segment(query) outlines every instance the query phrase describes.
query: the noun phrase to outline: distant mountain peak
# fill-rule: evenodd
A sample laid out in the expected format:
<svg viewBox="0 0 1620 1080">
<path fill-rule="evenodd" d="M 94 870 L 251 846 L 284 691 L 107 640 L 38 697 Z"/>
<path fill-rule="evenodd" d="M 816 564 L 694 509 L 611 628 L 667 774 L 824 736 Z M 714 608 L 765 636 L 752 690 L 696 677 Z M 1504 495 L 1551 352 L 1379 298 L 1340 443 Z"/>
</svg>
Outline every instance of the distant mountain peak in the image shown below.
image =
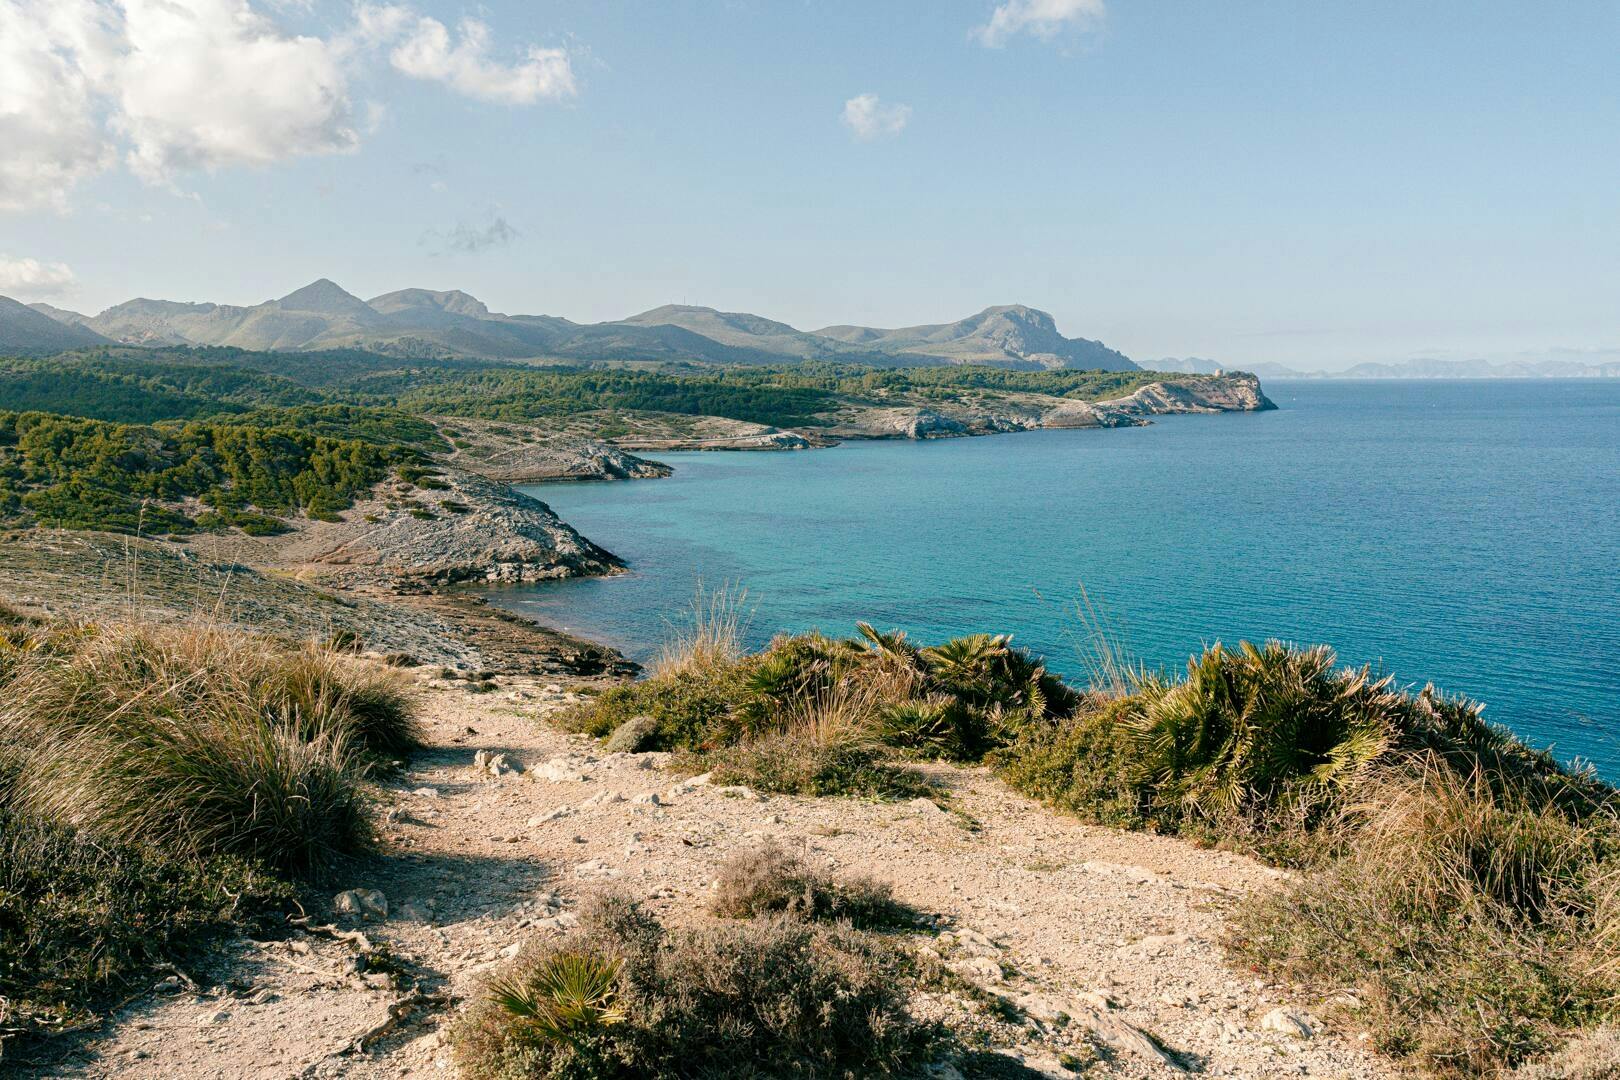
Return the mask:
<svg viewBox="0 0 1620 1080">
<path fill-rule="evenodd" d="M 410 310 L 430 309 L 475 318 L 489 318 L 491 314 L 487 306 L 480 300 L 461 290 L 436 291 L 419 288 L 406 288 L 374 297 L 365 302 L 373 309 L 384 314 Z"/>
<path fill-rule="evenodd" d="M 283 310 L 312 312 L 328 314 L 345 314 L 374 313 L 372 309 L 363 301 L 348 292 L 329 279 L 321 278 L 279 299 L 276 303 Z"/>
</svg>

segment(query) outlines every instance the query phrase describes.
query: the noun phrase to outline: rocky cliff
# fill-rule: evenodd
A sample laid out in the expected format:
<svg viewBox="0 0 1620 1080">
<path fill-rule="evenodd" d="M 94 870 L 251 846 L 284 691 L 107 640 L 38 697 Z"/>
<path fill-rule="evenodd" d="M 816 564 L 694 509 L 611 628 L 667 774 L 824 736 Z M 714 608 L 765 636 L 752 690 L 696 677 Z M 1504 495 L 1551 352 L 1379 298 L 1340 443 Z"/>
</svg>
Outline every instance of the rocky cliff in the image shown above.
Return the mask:
<svg viewBox="0 0 1620 1080">
<path fill-rule="evenodd" d="M 444 487 L 422 488 L 401 482 L 385 483 L 335 521 L 302 521 L 287 535 L 260 541 L 259 561 L 308 572 L 344 583 L 380 583 L 394 586 L 427 587 L 467 582 L 513 583 L 618 572 L 623 564 L 617 557 L 593 544 L 560 519 L 546 504 L 496 482 L 463 470 L 444 467 L 433 482 Z"/>
</svg>

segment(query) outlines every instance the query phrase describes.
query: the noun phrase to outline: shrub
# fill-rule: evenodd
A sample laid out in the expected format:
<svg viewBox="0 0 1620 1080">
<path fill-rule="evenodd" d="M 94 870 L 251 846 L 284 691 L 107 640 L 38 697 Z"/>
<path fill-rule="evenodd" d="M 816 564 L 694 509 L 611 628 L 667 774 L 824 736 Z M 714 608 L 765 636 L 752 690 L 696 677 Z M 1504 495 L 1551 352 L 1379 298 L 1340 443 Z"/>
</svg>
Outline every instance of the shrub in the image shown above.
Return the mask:
<svg viewBox="0 0 1620 1080">
<path fill-rule="evenodd" d="M 890 1075 L 926 1062 L 942 1039 L 936 1026 L 917 1021 L 905 1009 L 906 959 L 895 947 L 848 927 L 774 918 L 669 932 L 625 900 L 605 897 L 586 907 L 579 928 L 562 941 L 531 943 L 455 1028 L 459 1065 L 472 1077 L 623 1077 L 681 1075 L 721 1078 Z M 556 990 L 560 965 L 576 966 L 589 973 L 592 992 L 601 990 L 600 974 L 615 972 L 613 990 L 601 993 L 580 1023 L 532 1024 L 528 1013 L 558 1011 L 567 997 Z M 601 1022 L 606 1010 L 623 1017 L 622 1022 Z"/>
<path fill-rule="evenodd" d="M 298 873 L 314 872 L 340 854 L 362 849 L 369 835 L 369 811 L 362 789 L 366 750 L 396 752 L 415 744 L 416 728 L 409 701 L 389 674 L 372 674 L 350 659 L 319 649 L 288 650 L 263 639 L 203 624 L 162 628 L 116 625 L 89 633 L 67 650 L 40 654 L 13 675 L 0 714 L 0 735 L 14 760 L 16 776 L 5 797 L 14 808 L 43 820 L 71 822 L 113 842 L 148 844 L 177 859 L 235 854 Z"/>
<path fill-rule="evenodd" d="M 1095 823 L 1137 829 L 1148 823 L 1149 806 L 1132 775 L 1133 757 L 1127 731 L 1119 716 L 1124 706 L 1117 702 L 1094 702 L 1055 724 L 1030 726 L 1017 740 L 989 757 L 997 775 L 1010 786 L 1049 805 Z"/>
<path fill-rule="evenodd" d="M 249 863 L 224 857 L 199 862 L 166 858 L 146 846 L 96 841 L 79 832 L 0 808 L 0 1030 L 45 1028 L 72 1020 L 106 994 L 130 988 L 158 962 L 180 960 L 215 936 L 289 903 L 291 889 Z"/>
<path fill-rule="evenodd" d="M 700 596 L 691 624 L 668 647 L 648 680 L 611 689 L 564 718 L 564 726 L 602 737 L 635 715 L 652 715 L 660 724 L 654 747 L 662 749 L 712 749 L 784 732 L 807 707 L 837 698 L 861 706 L 848 725 L 867 730 L 871 743 L 888 745 L 915 755 L 972 760 L 1016 735 L 1025 725 L 1066 716 L 1080 698 L 1023 651 L 1011 648 L 1005 636 L 962 638 L 929 649 L 912 646 L 901 633 L 879 633 L 863 622 L 856 640 L 836 640 L 817 633 L 777 637 L 763 653 L 742 658 L 735 649 L 740 593 L 724 601 Z"/>
<path fill-rule="evenodd" d="M 1617 985 L 1603 961 L 1596 895 L 1620 846 L 1620 832 L 1607 816 L 1576 823 L 1551 805 L 1500 799 L 1483 773 L 1466 778 L 1434 756 L 1418 770 L 1379 777 L 1332 826 L 1343 835 L 1344 853 L 1284 892 L 1259 894 L 1238 911 L 1232 944 L 1235 955 L 1263 971 L 1330 989 L 1355 984 L 1364 1008 L 1355 1015 L 1381 1049 L 1444 1075 L 1483 1075 L 1518 1064 L 1557 1045 L 1567 1030 L 1593 1023 L 1605 1014 Z"/>
<path fill-rule="evenodd" d="M 914 798 L 933 793 L 932 785 L 915 772 L 895 766 L 862 723 L 871 710 L 868 697 L 857 692 L 839 689 L 795 702 L 782 727 L 737 744 L 712 751 L 710 765 L 716 780 L 728 784 L 742 784 L 762 791 L 809 796 L 845 795 L 884 799 Z"/>
<path fill-rule="evenodd" d="M 858 928 L 911 925 L 915 920 L 914 912 L 894 900 L 890 886 L 865 877 L 837 879 L 828 872 L 809 867 L 802 858 L 788 852 L 772 841 L 735 855 L 721 867 L 710 911 L 725 918 L 748 918 L 764 914 L 782 914 L 805 920 L 846 920 Z"/>
<path fill-rule="evenodd" d="M 650 750 L 695 749 L 714 744 L 716 732 L 722 730 L 742 692 L 741 685 L 747 671 L 748 661 L 684 670 L 610 688 L 593 699 L 563 714 L 558 721 L 566 729 L 603 737 L 631 718 L 644 715 L 653 717 L 658 725 L 644 747 Z"/>
</svg>

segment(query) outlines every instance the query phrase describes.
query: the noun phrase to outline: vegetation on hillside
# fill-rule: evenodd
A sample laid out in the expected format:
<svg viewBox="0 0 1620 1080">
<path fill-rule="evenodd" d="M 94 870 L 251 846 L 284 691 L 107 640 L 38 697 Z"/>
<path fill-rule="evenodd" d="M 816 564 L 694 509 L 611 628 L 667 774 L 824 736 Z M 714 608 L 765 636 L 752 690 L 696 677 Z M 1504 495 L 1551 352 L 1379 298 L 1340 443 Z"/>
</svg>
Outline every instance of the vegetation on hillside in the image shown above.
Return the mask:
<svg viewBox="0 0 1620 1080">
<path fill-rule="evenodd" d="M 301 880 L 324 872 L 334 859 L 366 849 L 371 833 L 366 777 L 381 761 L 416 744 L 412 704 L 399 684 L 322 649 L 291 647 L 215 627 L 50 624 L 0 610 L 0 1037 L 58 1026 L 219 934 L 286 909 Z"/>
<path fill-rule="evenodd" d="M 129 425 L 39 413 L 0 413 L 0 521 L 117 531 L 182 532 L 234 523 L 256 533 L 279 530 L 277 516 L 298 512 L 320 517 L 340 511 L 384 477 L 392 466 L 418 459 L 418 452 L 402 446 L 309 433 L 308 427 L 266 426 L 235 420 Z M 182 510 L 174 505 L 190 498 L 207 507 L 199 513 Z"/>
<path fill-rule="evenodd" d="M 695 628 L 645 681 L 606 691 L 565 718 L 574 729 L 602 735 L 633 719 L 649 728 L 649 745 L 686 751 L 694 769 L 713 768 L 717 779 L 796 793 L 893 797 L 885 783 L 915 757 L 989 763 L 1013 787 L 1093 822 L 1167 832 L 1240 849 L 1300 871 L 1291 886 L 1250 899 L 1238 916 L 1231 947 L 1238 962 L 1339 995 L 1343 1021 L 1370 1030 L 1379 1048 L 1439 1075 L 1484 1075 L 1528 1061 L 1611 1016 L 1620 985 L 1620 794 L 1587 772 L 1573 771 L 1482 720 L 1478 704 L 1427 687 L 1411 692 L 1365 670 L 1339 667 L 1331 650 L 1276 644 L 1212 647 L 1191 659 L 1181 679 L 1104 664 L 1112 676 L 1082 691 L 1066 685 L 1003 636 L 973 635 L 926 647 L 860 624 L 858 637 L 782 636 L 751 657 L 736 648 L 723 605 L 708 605 Z M 813 884 L 801 900 L 769 902 L 816 906 Z M 834 767 L 857 748 L 859 767 Z"/>
<path fill-rule="evenodd" d="M 15 412 L 48 412 L 125 423 L 149 423 L 237 413 L 256 406 L 285 406 L 316 403 L 323 395 L 283 377 L 229 365 L 197 366 L 167 363 L 155 358 L 69 355 L 45 359 L 0 358 L 0 402 Z"/>
<path fill-rule="evenodd" d="M 343 404 L 513 421 L 533 421 L 607 410 L 709 415 L 785 427 L 815 427 L 823 414 L 846 400 L 911 395 L 950 401 L 975 392 L 1020 392 L 1087 400 L 1123 396 L 1161 377 L 1154 372 L 1029 371 L 961 365 L 895 369 L 824 363 L 738 367 L 667 364 L 651 370 L 592 366 L 541 367 L 488 361 L 412 360 L 356 350 L 261 354 L 222 346 L 155 350 L 101 349 L 44 359 L 0 358 L 0 398 L 14 411 L 43 411 L 130 423 L 211 417 L 254 409 Z"/>
</svg>

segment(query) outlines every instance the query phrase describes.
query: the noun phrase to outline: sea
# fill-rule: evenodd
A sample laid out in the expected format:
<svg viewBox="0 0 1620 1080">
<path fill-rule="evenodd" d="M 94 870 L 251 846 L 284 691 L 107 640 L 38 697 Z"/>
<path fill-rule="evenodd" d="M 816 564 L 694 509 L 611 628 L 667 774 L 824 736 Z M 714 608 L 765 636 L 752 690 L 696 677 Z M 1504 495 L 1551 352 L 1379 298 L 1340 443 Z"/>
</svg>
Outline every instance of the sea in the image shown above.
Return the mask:
<svg viewBox="0 0 1620 1080">
<path fill-rule="evenodd" d="M 780 630 L 851 634 L 858 619 L 926 643 L 969 632 L 1009 633 L 1062 674 L 1083 680 L 1099 622 L 1136 663 L 1173 672 L 1209 643 L 1275 640 L 1332 645 L 1341 661 L 1485 702 L 1486 716 L 1533 742 L 1620 779 L 1620 380 L 1345 381 L 1302 380 L 1267 383 L 1276 412 L 1162 417 L 1148 427 L 1105 430 L 1054 430 L 920 442 L 857 442 L 801 452 L 687 452 L 653 455 L 676 470 L 665 480 L 534 485 L 525 489 L 631 567 L 625 576 L 544 583 L 492 593 L 496 604 L 646 659 L 688 612 L 698 589 L 746 589 L 747 642 L 759 646 Z"/>
</svg>

